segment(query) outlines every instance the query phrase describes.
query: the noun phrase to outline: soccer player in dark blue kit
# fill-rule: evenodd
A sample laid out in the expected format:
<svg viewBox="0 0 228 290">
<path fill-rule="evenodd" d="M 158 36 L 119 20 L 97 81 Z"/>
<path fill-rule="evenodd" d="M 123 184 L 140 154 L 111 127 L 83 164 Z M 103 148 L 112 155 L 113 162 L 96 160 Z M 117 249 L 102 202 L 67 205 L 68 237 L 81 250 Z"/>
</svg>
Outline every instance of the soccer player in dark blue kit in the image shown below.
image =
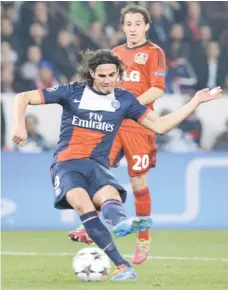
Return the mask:
<svg viewBox="0 0 228 290">
<path fill-rule="evenodd" d="M 13 141 L 22 147 L 26 142 L 28 136 L 25 127 L 25 112 L 28 105 L 51 104 L 55 103 L 60 104 L 63 108 L 60 139 L 57 145 L 51 170 L 51 175 L 55 193 L 55 208 L 60 209 L 74 209 L 78 214 L 89 236 L 109 257 L 118 268 L 112 277 L 113 281 L 137 279 L 136 273 L 129 263 L 119 253 L 108 230 L 97 215 L 96 209 L 100 209 L 105 219 L 113 225 L 114 234 L 121 236 L 146 230 L 151 227 L 152 221 L 150 217 L 127 217 L 122 204 L 126 198 L 126 192 L 109 171 L 109 155 L 113 141 L 123 119 L 128 118 L 135 120 L 151 130 L 161 134 L 167 132 L 176 126 L 195 110 L 199 104 L 219 97 L 222 92 L 220 86 L 212 90 L 205 89 L 197 92 L 190 102 L 175 112 L 159 118 L 155 113 L 139 103 L 134 95 L 128 91 L 116 87 L 118 78 L 122 78 L 124 66 L 118 57 L 108 50 L 103 49 L 95 52 L 84 52 L 82 67 L 80 72 L 83 82 L 69 84 L 51 88 L 21 93 L 16 96 L 15 101 Z"/>
</svg>

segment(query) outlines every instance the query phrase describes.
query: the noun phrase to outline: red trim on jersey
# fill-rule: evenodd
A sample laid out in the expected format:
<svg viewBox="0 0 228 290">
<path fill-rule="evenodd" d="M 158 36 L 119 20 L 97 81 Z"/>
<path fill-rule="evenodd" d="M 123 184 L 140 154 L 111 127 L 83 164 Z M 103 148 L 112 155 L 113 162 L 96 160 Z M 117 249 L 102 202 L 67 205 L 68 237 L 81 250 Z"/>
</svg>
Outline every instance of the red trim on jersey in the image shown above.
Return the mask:
<svg viewBox="0 0 228 290">
<path fill-rule="evenodd" d="M 150 111 L 150 109 L 147 109 L 143 115 L 136 121 L 141 124 L 141 123 L 146 116 L 147 116 Z"/>
<path fill-rule="evenodd" d="M 57 155 L 57 162 L 69 160 L 73 159 L 88 158 L 90 157 L 93 151 L 99 143 L 101 143 L 103 138 L 106 134 L 88 129 L 77 127 L 76 126 L 73 130 L 72 135 L 67 147 Z"/>
<path fill-rule="evenodd" d="M 43 93 L 41 89 L 39 89 L 37 90 L 40 96 L 41 100 L 41 104 L 45 104 L 45 99 Z"/>
</svg>

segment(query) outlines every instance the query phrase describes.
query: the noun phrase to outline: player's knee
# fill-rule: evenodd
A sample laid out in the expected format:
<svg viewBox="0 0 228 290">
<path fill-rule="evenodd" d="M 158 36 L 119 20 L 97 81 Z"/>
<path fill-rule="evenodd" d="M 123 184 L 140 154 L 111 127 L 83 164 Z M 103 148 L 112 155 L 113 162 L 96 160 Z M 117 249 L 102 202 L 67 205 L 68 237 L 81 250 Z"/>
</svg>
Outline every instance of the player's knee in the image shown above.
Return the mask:
<svg viewBox="0 0 228 290">
<path fill-rule="evenodd" d="M 69 191 L 68 191 L 66 195 L 67 202 L 72 206 L 79 215 L 81 215 L 91 211 L 94 211 L 95 209 L 92 203 L 88 194 L 85 190 L 81 189 L 73 189 Z"/>
<path fill-rule="evenodd" d="M 145 174 L 146 175 L 139 176 L 135 176 L 130 178 L 131 182 L 131 184 L 133 192 L 139 191 L 145 188 L 146 186 L 147 188 L 147 175 Z"/>
<path fill-rule="evenodd" d="M 113 199 L 121 201 L 121 198 L 119 193 L 116 188 L 112 187 L 114 186 L 107 185 L 102 188 L 94 195 L 93 200 L 94 204 L 100 207 L 101 207 L 104 202 L 109 199 Z"/>
<path fill-rule="evenodd" d="M 88 211 L 84 205 L 77 203 L 75 203 L 74 206 L 74 208 L 79 215 L 81 215 L 87 213 Z"/>
</svg>

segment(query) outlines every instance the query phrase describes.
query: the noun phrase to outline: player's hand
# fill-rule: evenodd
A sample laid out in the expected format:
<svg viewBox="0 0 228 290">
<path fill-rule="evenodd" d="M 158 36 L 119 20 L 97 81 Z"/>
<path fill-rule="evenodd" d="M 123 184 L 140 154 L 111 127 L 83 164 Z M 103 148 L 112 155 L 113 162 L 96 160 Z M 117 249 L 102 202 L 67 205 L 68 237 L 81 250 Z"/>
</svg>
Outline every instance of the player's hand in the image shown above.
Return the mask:
<svg viewBox="0 0 228 290">
<path fill-rule="evenodd" d="M 199 91 L 195 94 L 194 98 L 197 100 L 198 104 L 200 104 L 209 101 L 219 98 L 222 94 L 222 90 L 220 86 L 219 86 L 212 89 L 211 90 L 207 88 Z"/>
<path fill-rule="evenodd" d="M 24 146 L 27 142 L 27 133 L 24 125 L 17 125 L 14 130 L 13 136 L 12 138 L 13 142 L 20 146 Z"/>
</svg>

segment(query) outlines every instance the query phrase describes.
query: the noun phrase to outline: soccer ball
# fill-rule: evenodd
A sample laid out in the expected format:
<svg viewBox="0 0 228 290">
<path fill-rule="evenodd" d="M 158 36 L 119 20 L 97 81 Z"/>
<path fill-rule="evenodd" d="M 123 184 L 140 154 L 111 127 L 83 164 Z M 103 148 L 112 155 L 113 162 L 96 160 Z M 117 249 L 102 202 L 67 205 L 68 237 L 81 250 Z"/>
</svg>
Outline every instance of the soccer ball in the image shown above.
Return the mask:
<svg viewBox="0 0 228 290">
<path fill-rule="evenodd" d="M 98 248 L 91 247 L 90 249 L 89 247 L 81 250 L 77 252 L 73 259 L 73 270 L 78 278 L 82 281 L 99 281 L 103 280 L 107 277 L 110 272 L 111 266 L 109 258 L 106 255 L 103 251 Z"/>
</svg>

